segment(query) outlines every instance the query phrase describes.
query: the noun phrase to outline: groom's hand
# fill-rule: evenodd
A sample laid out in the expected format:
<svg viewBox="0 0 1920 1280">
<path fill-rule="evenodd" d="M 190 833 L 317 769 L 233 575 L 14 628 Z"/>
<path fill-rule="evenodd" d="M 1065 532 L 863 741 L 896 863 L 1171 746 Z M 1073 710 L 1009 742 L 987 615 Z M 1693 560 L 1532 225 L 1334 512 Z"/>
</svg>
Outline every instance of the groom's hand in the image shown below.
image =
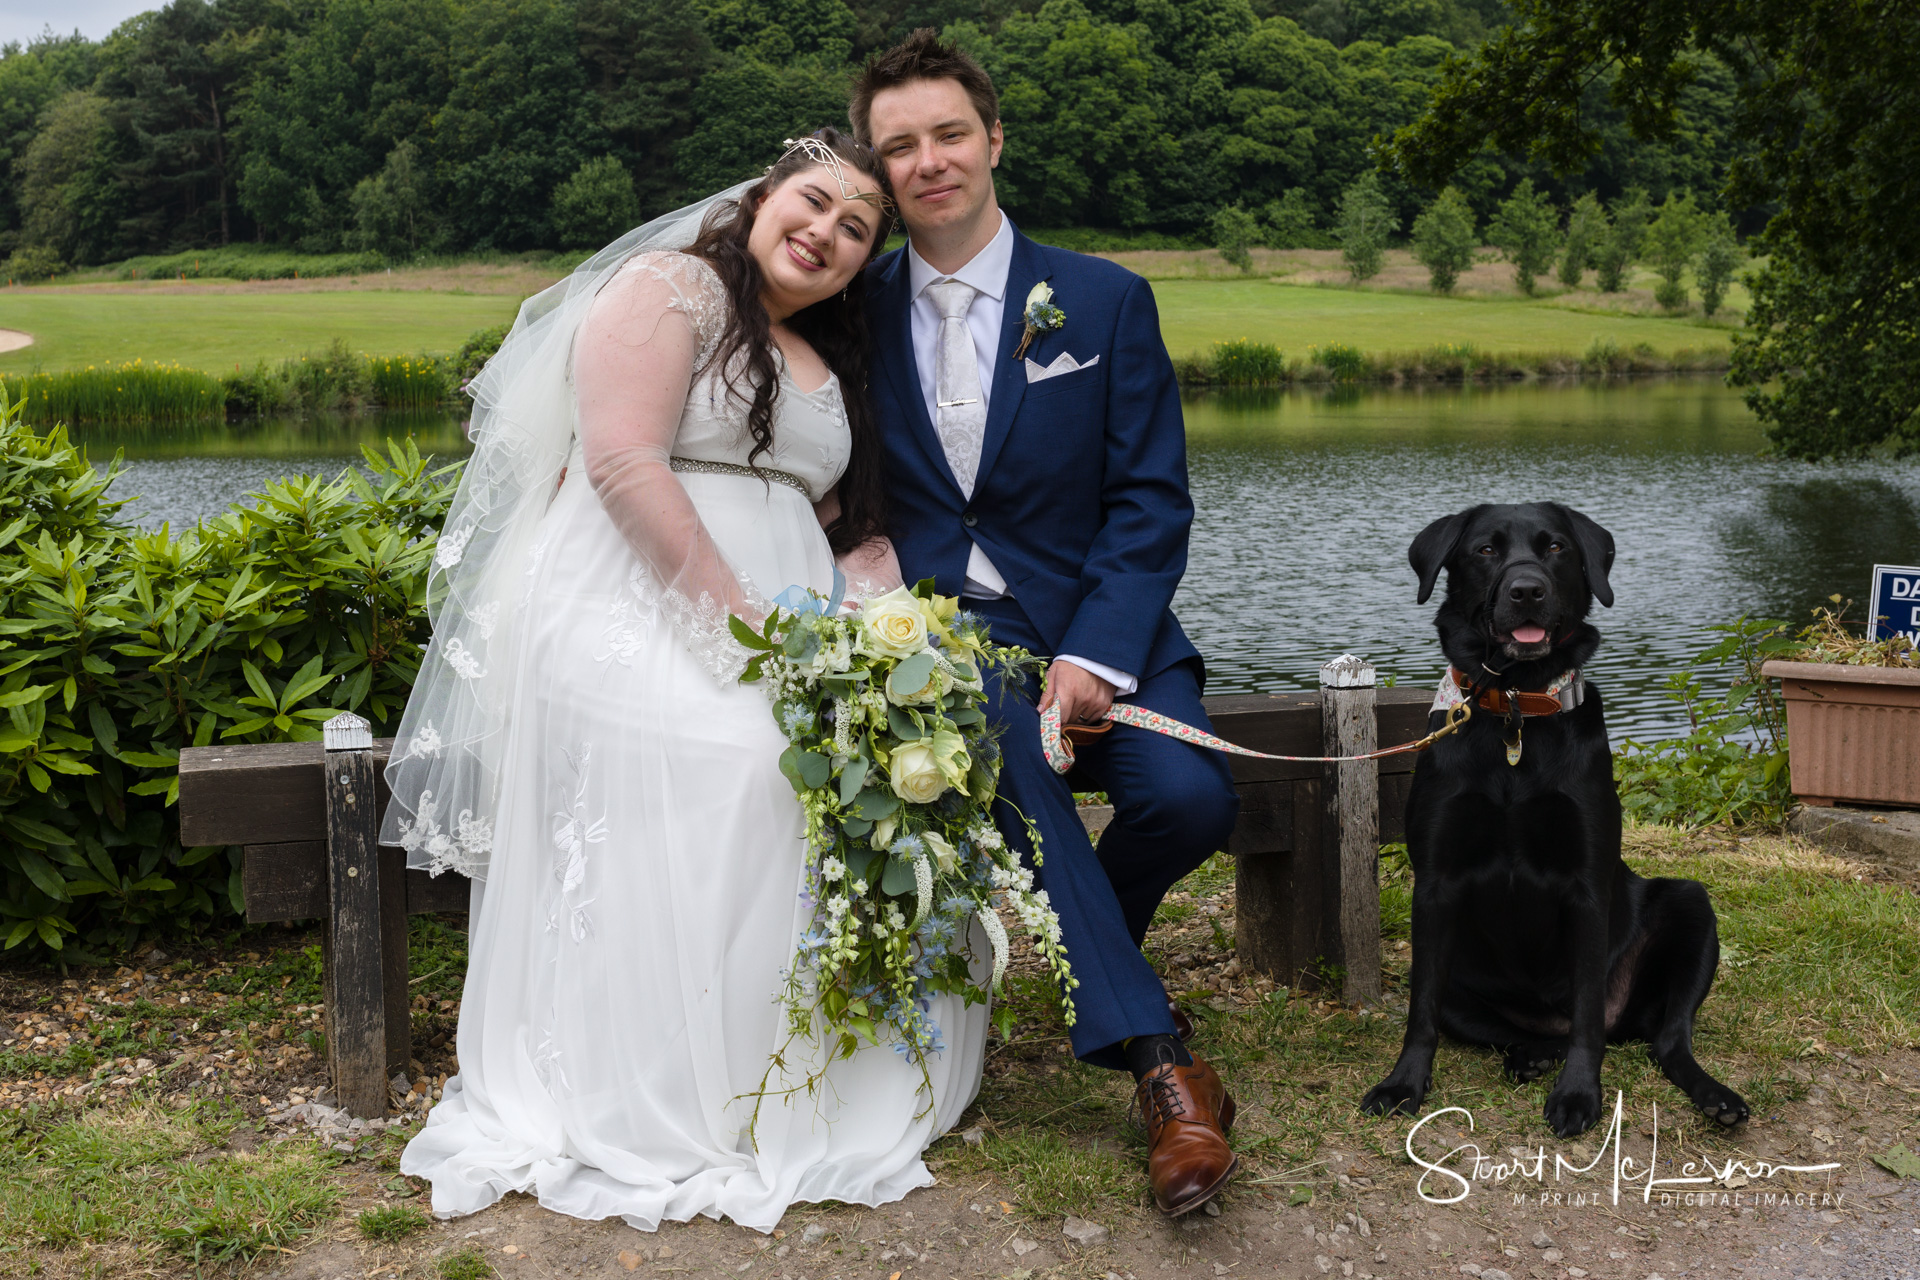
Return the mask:
<svg viewBox="0 0 1920 1280">
<path fill-rule="evenodd" d="M 1038 709 L 1043 713 L 1050 706 L 1059 704 L 1061 724 L 1098 723 L 1103 720 L 1115 697 L 1117 687 L 1074 663 L 1057 660 L 1050 664 L 1046 674 L 1044 690 Z"/>
</svg>

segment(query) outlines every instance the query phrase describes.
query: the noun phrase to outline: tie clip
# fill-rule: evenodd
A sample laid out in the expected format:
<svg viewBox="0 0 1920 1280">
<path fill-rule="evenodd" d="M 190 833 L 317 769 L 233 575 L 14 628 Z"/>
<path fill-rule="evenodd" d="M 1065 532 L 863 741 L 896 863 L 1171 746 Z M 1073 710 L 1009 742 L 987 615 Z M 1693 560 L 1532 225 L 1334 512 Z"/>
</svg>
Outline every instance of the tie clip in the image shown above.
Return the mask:
<svg viewBox="0 0 1920 1280">
<path fill-rule="evenodd" d="M 948 407 L 957 407 L 980 402 L 978 397 L 944 401 L 937 401 L 937 407 L 943 408 Z"/>
</svg>

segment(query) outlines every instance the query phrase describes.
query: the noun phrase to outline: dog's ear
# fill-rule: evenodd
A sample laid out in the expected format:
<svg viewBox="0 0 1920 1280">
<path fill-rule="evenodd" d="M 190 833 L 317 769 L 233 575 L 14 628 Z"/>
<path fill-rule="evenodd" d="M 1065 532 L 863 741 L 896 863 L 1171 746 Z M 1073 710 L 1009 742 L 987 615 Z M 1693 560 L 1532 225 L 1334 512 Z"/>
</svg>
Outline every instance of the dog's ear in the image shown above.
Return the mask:
<svg viewBox="0 0 1920 1280">
<path fill-rule="evenodd" d="M 1440 573 L 1453 556 L 1469 521 L 1481 508 L 1475 507 L 1431 522 L 1413 541 L 1408 549 L 1408 560 L 1420 580 L 1416 604 L 1424 604 L 1429 600 Z"/>
<path fill-rule="evenodd" d="M 1552 504 L 1568 523 L 1577 548 L 1580 552 L 1588 585 L 1592 593 L 1604 607 L 1613 607 L 1614 597 L 1608 577 L 1615 558 L 1615 541 L 1611 533 L 1585 514 L 1559 504 Z"/>
</svg>

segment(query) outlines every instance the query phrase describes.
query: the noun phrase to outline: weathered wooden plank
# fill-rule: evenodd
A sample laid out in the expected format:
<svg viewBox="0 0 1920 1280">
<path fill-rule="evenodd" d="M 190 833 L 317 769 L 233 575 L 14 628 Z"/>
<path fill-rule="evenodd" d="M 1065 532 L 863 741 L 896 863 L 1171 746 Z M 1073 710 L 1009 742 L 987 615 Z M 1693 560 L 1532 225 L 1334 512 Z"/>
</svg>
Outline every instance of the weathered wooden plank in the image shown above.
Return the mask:
<svg viewBox="0 0 1920 1280">
<path fill-rule="evenodd" d="M 1208 715 L 1218 737 L 1253 750 L 1285 755 L 1314 756 L 1323 754 L 1317 692 L 1287 692 L 1261 695 L 1229 695 L 1205 699 Z M 1377 689 L 1378 745 L 1395 746 L 1424 736 L 1432 691 L 1412 688 Z M 1262 760 L 1230 754 L 1229 761 L 1236 784 L 1320 777 L 1320 764 Z M 1410 772 L 1415 756 L 1395 756 L 1378 763 L 1382 775 Z"/>
<path fill-rule="evenodd" d="M 327 869 L 325 841 L 302 841 L 289 843 L 244 846 L 243 885 L 248 922 L 255 923 L 326 918 L 327 912 Z M 467 912 L 470 899 L 470 884 L 464 876 L 450 872 L 435 878 L 422 871 L 406 868 L 403 879 L 407 914 Z M 383 864 L 383 885 L 387 873 Z M 404 853 L 399 862 L 404 867 Z"/>
<path fill-rule="evenodd" d="M 327 831 L 323 781 L 325 751 L 319 742 L 192 748 L 182 750 L 180 762 L 181 841 L 184 846 L 269 844 L 325 840 Z M 373 798 L 375 818 L 384 810 L 389 795 L 382 776 L 392 745 L 392 739 L 376 740 L 370 754 L 375 778 Z"/>
<path fill-rule="evenodd" d="M 353 1117 L 384 1117 L 387 1101 L 385 998 L 383 990 L 380 873 L 374 803 L 374 765 L 369 751 L 338 750 L 325 753 L 323 767 L 327 830 L 329 902 L 327 934 L 330 943 L 324 977 L 330 1026 L 328 1048 L 333 1086 L 343 1108 Z"/>
<path fill-rule="evenodd" d="M 409 982 L 408 887 L 406 876 L 406 851 L 396 847 L 378 848 L 382 978 L 386 1047 L 385 1075 L 390 1078 L 395 1071 L 407 1074 L 411 1061 L 411 1016 Z"/>
<path fill-rule="evenodd" d="M 449 871 L 435 877 L 424 871 L 409 869 L 406 874 L 408 914 L 435 913 L 466 913 L 470 905 L 471 883 L 464 875 Z"/>
<path fill-rule="evenodd" d="M 1290 852 L 1293 846 L 1292 785 L 1282 782 L 1243 784 L 1236 788 L 1241 805 L 1238 819 L 1229 839 L 1227 852 L 1238 859 Z"/>
<path fill-rule="evenodd" d="M 1378 860 L 1379 832 L 1379 778 L 1376 760 L 1350 760 L 1324 765 L 1322 849 L 1331 899 L 1327 902 L 1330 952 L 1343 971 L 1342 998 L 1347 1001 L 1377 1000 L 1380 994 Z M 1323 669 L 1321 729 L 1324 755 L 1353 756 L 1371 753 L 1376 747 L 1376 694 L 1371 666 L 1346 657 Z"/>
<path fill-rule="evenodd" d="M 303 841 L 273 844 L 251 844 L 243 847 L 242 879 L 247 921 L 256 923 L 325 918 L 329 899 L 325 841 Z"/>
</svg>

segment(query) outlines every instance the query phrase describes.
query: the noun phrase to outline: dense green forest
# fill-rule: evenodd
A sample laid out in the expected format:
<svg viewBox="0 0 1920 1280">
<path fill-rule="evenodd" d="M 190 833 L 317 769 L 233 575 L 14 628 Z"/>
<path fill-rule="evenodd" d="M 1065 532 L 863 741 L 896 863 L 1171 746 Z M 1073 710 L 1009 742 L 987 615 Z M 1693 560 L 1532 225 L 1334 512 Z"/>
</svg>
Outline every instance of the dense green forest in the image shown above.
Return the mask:
<svg viewBox="0 0 1920 1280">
<path fill-rule="evenodd" d="M 922 24 L 956 35 L 986 63 L 1002 92 L 1007 144 L 1000 176 L 1003 204 L 1028 227 L 1089 227 L 1210 239 L 1222 208 L 1245 208 L 1273 243 L 1290 236 L 1306 244 L 1333 222 L 1343 189 L 1376 164 L 1372 143 L 1418 116 L 1449 57 L 1475 49 L 1504 19 L 1498 0 L 764 0 L 181 0 L 128 21 L 101 42 L 52 34 L 0 54 L 0 258 L 77 265 L 239 242 L 262 242 L 310 252 L 456 253 L 595 246 L 641 218 L 758 171 L 793 132 L 844 121 L 845 84 L 861 59 Z M 1523 180 L 1562 210 L 1590 191 L 1611 205 L 1626 189 L 1693 194 L 1703 208 L 1718 208 L 1730 158 L 1731 79 L 1709 64 L 1683 96 L 1679 131 L 1660 144 L 1632 141 L 1600 78 L 1586 92 L 1603 144 L 1583 171 L 1565 176 L 1487 149 L 1452 179 L 1482 226 Z M 1400 227 L 1409 229 L 1437 194 L 1386 181 L 1384 193 Z M 1767 211 L 1751 210 L 1739 222 L 1754 230 Z"/>
</svg>

